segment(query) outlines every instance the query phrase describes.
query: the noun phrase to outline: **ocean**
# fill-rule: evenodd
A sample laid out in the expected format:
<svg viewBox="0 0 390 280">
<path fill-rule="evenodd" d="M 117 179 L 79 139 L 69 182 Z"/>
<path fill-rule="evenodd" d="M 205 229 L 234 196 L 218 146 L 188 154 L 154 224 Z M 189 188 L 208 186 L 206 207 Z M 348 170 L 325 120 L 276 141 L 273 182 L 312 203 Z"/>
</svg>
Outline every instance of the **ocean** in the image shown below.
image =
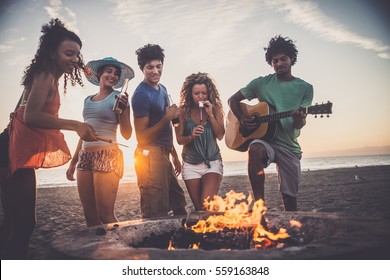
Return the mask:
<svg viewBox="0 0 390 280">
<path fill-rule="evenodd" d="M 390 155 L 372 155 L 370 156 L 355 156 L 333 157 L 303 158 L 301 162 L 302 171 L 311 170 L 324 170 L 334 168 L 344 168 L 360 166 L 390 165 Z M 38 188 L 63 187 L 75 186 L 76 182 L 68 181 L 66 177 L 66 168 L 62 167 L 57 168 L 47 169 L 41 169 L 37 170 L 37 180 Z M 224 163 L 224 176 L 228 176 L 247 175 L 247 161 L 228 161 Z M 123 183 L 136 182 L 136 176 L 133 166 L 127 166 L 125 169 L 124 176 L 120 182 Z M 276 173 L 276 168 L 275 164 L 271 164 L 266 170 L 266 173 Z"/>
</svg>

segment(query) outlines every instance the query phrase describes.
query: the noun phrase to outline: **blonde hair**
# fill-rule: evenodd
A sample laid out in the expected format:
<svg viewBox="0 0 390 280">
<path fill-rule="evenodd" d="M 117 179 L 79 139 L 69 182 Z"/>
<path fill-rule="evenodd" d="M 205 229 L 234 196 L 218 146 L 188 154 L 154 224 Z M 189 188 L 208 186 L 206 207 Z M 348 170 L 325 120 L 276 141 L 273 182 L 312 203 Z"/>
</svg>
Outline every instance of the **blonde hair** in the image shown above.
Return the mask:
<svg viewBox="0 0 390 280">
<path fill-rule="evenodd" d="M 194 103 L 192 96 L 192 90 L 195 85 L 200 84 L 204 84 L 207 89 L 209 100 L 213 106 L 213 111 L 214 117 L 216 114 L 216 110 L 215 112 L 216 107 L 222 109 L 222 103 L 220 99 L 220 95 L 215 85 L 213 80 L 209 77 L 207 73 L 197 72 L 199 73 L 194 73 L 187 77 L 184 82 L 180 92 L 180 104 L 184 109 L 186 113 L 186 116 L 188 116 Z"/>
</svg>

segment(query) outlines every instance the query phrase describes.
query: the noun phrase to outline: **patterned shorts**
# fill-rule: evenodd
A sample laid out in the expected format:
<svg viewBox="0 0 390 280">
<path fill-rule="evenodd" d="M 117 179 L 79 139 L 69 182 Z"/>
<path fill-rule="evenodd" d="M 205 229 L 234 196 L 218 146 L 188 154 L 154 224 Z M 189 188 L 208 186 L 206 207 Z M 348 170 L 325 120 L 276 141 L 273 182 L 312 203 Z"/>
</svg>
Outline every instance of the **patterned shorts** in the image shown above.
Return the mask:
<svg viewBox="0 0 390 280">
<path fill-rule="evenodd" d="M 123 154 L 120 149 L 101 149 L 103 150 L 91 151 L 86 151 L 80 150 L 79 154 L 79 158 L 77 166 L 78 171 L 103 172 L 113 172 L 120 178 L 122 178 L 124 171 L 124 165 Z"/>
</svg>

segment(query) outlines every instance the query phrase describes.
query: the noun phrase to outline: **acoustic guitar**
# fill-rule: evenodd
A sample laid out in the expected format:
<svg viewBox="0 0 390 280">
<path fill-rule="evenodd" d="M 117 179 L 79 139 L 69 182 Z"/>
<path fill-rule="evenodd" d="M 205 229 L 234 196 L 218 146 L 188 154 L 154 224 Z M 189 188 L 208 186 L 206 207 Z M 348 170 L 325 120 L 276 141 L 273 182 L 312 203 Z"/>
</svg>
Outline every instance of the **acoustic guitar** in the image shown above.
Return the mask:
<svg viewBox="0 0 390 280">
<path fill-rule="evenodd" d="M 241 110 L 246 117 L 253 117 L 256 123 L 256 128 L 249 130 L 241 126 L 239 121 L 233 113 L 232 111 L 229 111 L 226 122 L 226 127 L 225 142 L 228 148 L 239 151 L 247 151 L 250 142 L 255 139 L 271 140 L 275 136 L 276 132 L 277 123 L 280 119 L 290 117 L 294 110 L 283 112 L 275 113 L 273 109 L 265 102 L 261 102 L 255 105 L 251 105 L 243 103 L 240 103 Z M 307 114 L 319 115 L 323 116 L 325 113 L 328 118 L 332 111 L 332 102 L 327 102 L 327 103 L 318 105 L 318 104 L 306 108 L 298 109 Z"/>
</svg>

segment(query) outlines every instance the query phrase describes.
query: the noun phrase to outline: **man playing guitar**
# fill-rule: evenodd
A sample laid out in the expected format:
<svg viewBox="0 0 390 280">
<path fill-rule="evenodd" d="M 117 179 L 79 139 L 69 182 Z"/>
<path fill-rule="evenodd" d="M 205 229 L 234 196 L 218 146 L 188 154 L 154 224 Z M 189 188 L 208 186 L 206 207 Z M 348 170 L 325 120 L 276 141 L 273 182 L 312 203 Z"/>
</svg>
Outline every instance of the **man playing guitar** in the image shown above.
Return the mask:
<svg viewBox="0 0 390 280">
<path fill-rule="evenodd" d="M 275 136 L 271 139 L 255 139 L 250 142 L 248 149 L 248 173 L 255 199 L 264 199 L 265 168 L 272 162 L 276 163 L 277 167 L 280 189 L 285 211 L 297 211 L 297 201 L 298 187 L 301 176 L 301 167 L 300 163 L 302 151 L 297 139 L 300 134 L 300 130 L 306 123 L 306 112 L 298 109 L 311 105 L 313 98 L 313 89 L 312 85 L 299 78 L 292 76 L 291 69 L 297 59 L 298 50 L 292 40 L 286 37 L 277 36 L 271 39 L 265 53 L 266 62 L 273 67 L 275 73 L 254 79 L 246 86 L 229 98 L 228 102 L 231 110 L 239 121 L 243 131 L 256 129 L 258 124 L 253 116 L 245 115 L 241 108 L 240 103 L 243 99 L 251 100 L 256 98 L 261 102 L 266 102 L 278 112 L 293 110 L 290 117 L 278 120 Z"/>
</svg>

